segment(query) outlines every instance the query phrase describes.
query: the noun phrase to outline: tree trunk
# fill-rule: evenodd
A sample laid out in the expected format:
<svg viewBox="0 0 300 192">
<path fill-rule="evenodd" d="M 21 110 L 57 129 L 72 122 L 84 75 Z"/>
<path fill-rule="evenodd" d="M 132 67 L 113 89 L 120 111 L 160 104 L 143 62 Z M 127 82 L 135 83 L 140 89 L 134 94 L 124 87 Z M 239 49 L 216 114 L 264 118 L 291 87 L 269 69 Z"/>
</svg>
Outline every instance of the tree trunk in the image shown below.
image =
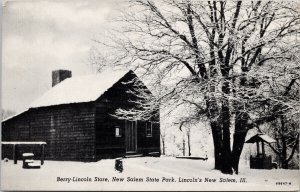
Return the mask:
<svg viewBox="0 0 300 192">
<path fill-rule="evenodd" d="M 232 166 L 234 170 L 235 173 L 238 174 L 239 166 L 240 155 L 241 155 L 248 129 L 248 121 L 250 118 L 248 113 L 244 112 L 243 106 L 240 106 L 240 103 L 236 103 L 235 108 L 236 108 L 235 119 L 235 126 L 232 151 Z M 242 71 L 242 75 L 240 79 L 240 86 L 243 87 L 247 86 L 247 79 L 245 75 L 249 70 L 247 69 L 249 68 L 245 66 L 245 60 L 242 60 L 242 68 L 241 66 Z M 244 97 L 244 95 L 241 96 Z"/>
<path fill-rule="evenodd" d="M 282 168 L 284 169 L 288 169 L 287 153 L 287 149 L 286 140 L 285 136 L 282 136 L 281 141 L 282 139 L 282 149 L 281 154 L 282 164 Z"/>
<path fill-rule="evenodd" d="M 182 147 L 183 151 L 183 156 L 185 156 L 185 140 L 183 138 L 183 149 Z"/>
<path fill-rule="evenodd" d="M 222 104 L 222 111 L 221 109 L 223 128 L 223 138 L 222 155 L 221 160 L 222 158 L 222 170 L 221 168 L 222 173 L 228 174 L 232 174 L 233 173 L 232 168 L 231 148 L 230 143 L 230 115 L 229 102 L 228 98 L 225 97 L 227 96 L 226 94 Z M 223 93 L 228 94 L 229 92 L 229 85 L 228 81 L 225 81 L 223 84 L 222 89 Z"/>
<path fill-rule="evenodd" d="M 238 174 L 239 161 L 240 157 L 245 141 L 248 129 L 247 123 L 248 123 L 249 116 L 247 113 L 240 111 L 239 110 L 236 114 L 235 121 L 235 131 L 233 141 L 232 161 L 232 166 L 234 170 L 235 173 Z"/>
<path fill-rule="evenodd" d="M 191 147 L 190 136 L 190 132 L 189 130 L 187 134 L 188 144 L 188 156 L 191 156 Z"/>
<path fill-rule="evenodd" d="M 210 98 L 206 97 L 206 100 L 207 108 L 209 112 L 210 124 L 212 132 L 213 141 L 214 145 L 214 151 L 215 165 L 215 169 L 217 170 L 221 170 L 222 166 L 222 158 L 221 160 L 222 152 L 222 126 L 217 103 L 214 97 L 213 96 Z M 214 88 L 212 85 L 211 90 L 211 92 L 214 92 Z"/>
<path fill-rule="evenodd" d="M 231 156 L 230 137 L 230 121 L 229 108 L 228 106 L 224 106 L 224 103 L 222 108 L 223 124 L 223 140 L 222 151 L 222 155 L 221 160 L 222 158 L 222 167 L 221 171 L 224 173 L 228 174 L 232 174 L 233 173 L 232 168 Z"/>
<path fill-rule="evenodd" d="M 162 154 L 165 155 L 165 139 L 162 139 Z"/>
<path fill-rule="evenodd" d="M 213 140 L 214 144 L 214 151 L 215 165 L 215 169 L 220 170 L 221 170 L 222 166 L 222 158 L 221 160 L 222 152 L 222 130 L 219 123 L 218 123 L 214 121 L 210 123 L 212 131 Z"/>
<path fill-rule="evenodd" d="M 233 148 L 232 155 L 232 166 L 234 170 L 235 173 L 238 174 L 239 163 L 240 157 L 244 144 L 247 133 L 248 132 L 237 132 L 235 133 L 234 134 Z"/>
<path fill-rule="evenodd" d="M 284 169 L 288 169 L 288 161 L 287 160 L 283 160 L 282 163 L 282 168 Z"/>
</svg>

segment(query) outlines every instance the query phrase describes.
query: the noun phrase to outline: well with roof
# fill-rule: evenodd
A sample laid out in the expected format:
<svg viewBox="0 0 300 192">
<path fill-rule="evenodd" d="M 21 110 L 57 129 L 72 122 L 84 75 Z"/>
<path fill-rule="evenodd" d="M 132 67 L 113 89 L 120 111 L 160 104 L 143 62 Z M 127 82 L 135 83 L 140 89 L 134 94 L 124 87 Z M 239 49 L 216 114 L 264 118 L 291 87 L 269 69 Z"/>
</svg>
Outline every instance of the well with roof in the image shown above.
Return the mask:
<svg viewBox="0 0 300 192">
<path fill-rule="evenodd" d="M 253 169 L 272 169 L 272 156 L 270 155 L 266 155 L 265 150 L 265 144 L 269 144 L 277 142 L 276 141 L 267 135 L 260 133 L 253 136 L 245 142 L 248 143 L 256 143 L 257 148 L 257 152 L 256 156 L 250 156 L 250 168 Z"/>
</svg>

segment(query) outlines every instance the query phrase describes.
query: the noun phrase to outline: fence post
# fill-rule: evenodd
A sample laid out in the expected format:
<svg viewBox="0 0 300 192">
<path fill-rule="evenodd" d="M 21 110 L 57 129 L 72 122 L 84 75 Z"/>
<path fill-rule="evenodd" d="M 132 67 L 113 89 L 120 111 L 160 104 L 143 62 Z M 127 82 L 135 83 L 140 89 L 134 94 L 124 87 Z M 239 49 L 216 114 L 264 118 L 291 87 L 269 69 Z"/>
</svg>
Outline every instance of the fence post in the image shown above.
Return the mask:
<svg viewBox="0 0 300 192">
<path fill-rule="evenodd" d="M 14 164 L 17 164 L 17 146 L 15 143 L 13 146 L 13 158 Z"/>
</svg>

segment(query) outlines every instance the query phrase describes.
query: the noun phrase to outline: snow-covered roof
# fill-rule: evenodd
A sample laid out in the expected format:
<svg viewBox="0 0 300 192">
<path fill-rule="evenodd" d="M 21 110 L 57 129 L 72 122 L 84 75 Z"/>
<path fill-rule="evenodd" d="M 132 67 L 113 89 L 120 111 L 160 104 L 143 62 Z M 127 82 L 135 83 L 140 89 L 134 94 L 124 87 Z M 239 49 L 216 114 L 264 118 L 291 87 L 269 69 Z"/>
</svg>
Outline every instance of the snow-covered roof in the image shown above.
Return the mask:
<svg viewBox="0 0 300 192">
<path fill-rule="evenodd" d="M 111 87 L 119 80 L 126 75 L 130 71 L 104 71 L 103 73 L 97 74 L 84 76 L 74 77 L 66 79 L 52 88 L 38 99 L 30 104 L 29 108 L 35 108 L 49 106 L 64 104 L 77 103 L 87 102 L 94 101 L 102 95 L 106 91 Z"/>
<path fill-rule="evenodd" d="M 276 141 L 272 138 L 267 135 L 263 134 L 257 134 L 255 135 L 246 141 L 246 143 L 254 143 L 258 141 L 263 141 L 269 143 L 275 143 Z"/>
<path fill-rule="evenodd" d="M 27 109 L 21 112 L 2 121 L 4 122 L 17 116 L 27 111 L 31 108 L 36 108 L 50 106 L 65 104 L 78 103 L 89 102 L 94 101 L 99 98 L 103 94 L 123 77 L 128 73 L 132 72 L 131 70 L 127 71 L 121 70 L 107 70 L 98 74 L 88 75 L 68 78 L 53 87 L 38 99 L 31 103 Z"/>
<path fill-rule="evenodd" d="M 265 142 L 272 143 L 277 142 L 275 140 L 267 135 L 259 135 L 260 139 L 261 137 Z"/>
<path fill-rule="evenodd" d="M 27 108 L 26 110 L 22 110 L 22 111 L 12 116 L 6 118 L 1 121 L 4 122 L 17 116 L 18 116 L 23 113 L 29 110 Z"/>
</svg>

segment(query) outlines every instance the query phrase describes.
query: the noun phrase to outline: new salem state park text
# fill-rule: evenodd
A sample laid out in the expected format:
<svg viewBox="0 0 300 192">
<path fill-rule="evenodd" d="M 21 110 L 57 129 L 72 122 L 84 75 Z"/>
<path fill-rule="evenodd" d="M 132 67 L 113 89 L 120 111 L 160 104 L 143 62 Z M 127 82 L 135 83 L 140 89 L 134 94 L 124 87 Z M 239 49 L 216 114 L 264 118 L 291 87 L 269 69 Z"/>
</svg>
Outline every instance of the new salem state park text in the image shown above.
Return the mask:
<svg viewBox="0 0 300 192">
<path fill-rule="evenodd" d="M 219 179 L 206 177 L 204 178 L 196 177 L 186 178 L 182 177 L 178 177 L 177 179 L 174 177 L 160 177 L 162 178 L 154 177 L 144 177 L 146 178 L 138 177 L 112 177 L 111 180 L 105 177 L 65 177 L 67 178 L 61 177 L 57 177 L 57 182 L 68 182 L 66 183 L 75 182 L 166 182 L 164 183 L 171 182 L 206 182 L 210 183 L 221 182 L 225 183 L 226 182 L 230 182 L 234 183 L 238 182 L 237 179 L 233 178 L 217 178 Z M 240 178 L 239 182 L 244 183 L 242 182 L 246 182 L 246 178 Z"/>
</svg>

